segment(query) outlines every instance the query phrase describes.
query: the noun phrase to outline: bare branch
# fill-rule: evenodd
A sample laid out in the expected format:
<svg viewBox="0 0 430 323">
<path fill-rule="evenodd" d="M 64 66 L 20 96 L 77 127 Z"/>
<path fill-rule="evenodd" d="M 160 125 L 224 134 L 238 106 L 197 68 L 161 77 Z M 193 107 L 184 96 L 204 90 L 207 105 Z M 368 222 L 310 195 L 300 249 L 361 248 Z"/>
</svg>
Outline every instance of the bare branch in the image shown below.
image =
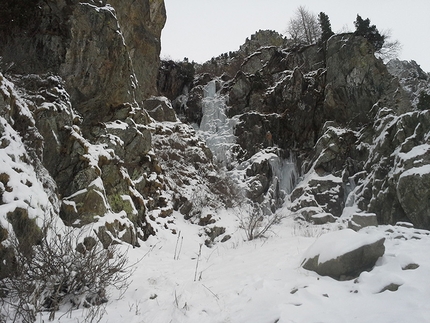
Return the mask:
<svg viewBox="0 0 430 323">
<path fill-rule="evenodd" d="M 297 9 L 294 17 L 290 19 L 287 29 L 287 32 L 296 44 L 312 44 L 318 41 L 321 35 L 321 30 L 319 25 L 318 20 L 316 15 L 309 11 L 303 6 L 299 6 Z"/>
</svg>

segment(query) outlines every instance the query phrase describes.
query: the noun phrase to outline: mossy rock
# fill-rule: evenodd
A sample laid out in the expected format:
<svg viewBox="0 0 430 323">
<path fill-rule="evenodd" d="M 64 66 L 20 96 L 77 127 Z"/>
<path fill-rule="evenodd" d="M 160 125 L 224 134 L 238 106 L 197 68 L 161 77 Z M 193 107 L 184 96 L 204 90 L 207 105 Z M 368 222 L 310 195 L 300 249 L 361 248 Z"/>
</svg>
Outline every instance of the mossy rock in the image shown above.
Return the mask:
<svg viewBox="0 0 430 323">
<path fill-rule="evenodd" d="M 96 187 L 91 187 L 86 190 L 70 199 L 70 201 L 75 203 L 75 204 L 63 202 L 60 211 L 60 216 L 66 224 L 80 227 L 80 226 L 91 223 L 96 222 L 95 216 L 104 216 L 108 210 L 103 193 L 99 191 Z"/>
<path fill-rule="evenodd" d="M 126 212 L 128 217 L 131 218 L 135 215 L 136 212 L 134 206 L 131 201 L 130 199 L 125 199 L 119 194 L 113 194 L 115 195 L 110 195 L 107 197 L 109 202 L 110 206 L 114 212 L 118 213 L 122 211 Z"/>
<path fill-rule="evenodd" d="M 35 219 L 30 219 L 28 215 L 28 210 L 18 207 L 12 212 L 7 213 L 7 219 L 11 224 L 15 234 L 19 242 L 19 245 L 24 254 L 30 255 L 32 251 L 32 246 L 39 244 L 41 240 L 43 235 L 41 229 L 37 225 Z"/>
</svg>

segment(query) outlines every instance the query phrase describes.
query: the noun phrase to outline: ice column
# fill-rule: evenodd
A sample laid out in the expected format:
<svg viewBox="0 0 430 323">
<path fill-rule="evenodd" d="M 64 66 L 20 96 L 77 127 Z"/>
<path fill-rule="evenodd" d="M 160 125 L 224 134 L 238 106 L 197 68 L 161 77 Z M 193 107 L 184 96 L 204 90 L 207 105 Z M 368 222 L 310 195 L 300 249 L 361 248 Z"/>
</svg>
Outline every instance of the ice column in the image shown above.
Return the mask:
<svg viewBox="0 0 430 323">
<path fill-rule="evenodd" d="M 216 92 L 216 84 L 217 80 L 212 80 L 204 87 L 204 96 L 202 104 L 202 111 L 203 115 L 199 130 L 201 138 L 202 136 L 213 154 L 215 160 L 225 166 L 229 166 L 233 160 L 231 149 L 237 141 L 234 135 L 234 126 L 237 122 L 237 120 L 228 118 L 225 112 L 226 108 L 225 97 Z"/>
</svg>

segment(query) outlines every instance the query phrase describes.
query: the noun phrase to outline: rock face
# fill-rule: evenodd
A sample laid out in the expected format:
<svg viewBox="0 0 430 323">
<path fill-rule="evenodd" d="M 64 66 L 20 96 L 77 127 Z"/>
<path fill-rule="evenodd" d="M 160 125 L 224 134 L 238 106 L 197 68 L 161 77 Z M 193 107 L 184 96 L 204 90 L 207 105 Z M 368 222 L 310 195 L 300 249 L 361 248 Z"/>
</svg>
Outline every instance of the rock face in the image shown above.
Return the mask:
<svg viewBox="0 0 430 323">
<path fill-rule="evenodd" d="M 132 102 L 136 99 L 141 100 L 157 94 L 155 83 L 158 73 L 160 46 L 160 35 L 166 19 L 164 1 L 108 1 L 88 1 L 84 2 L 72 1 L 44 1 L 28 0 L 17 4 L 9 0 L 4 4 L 11 14 L 3 18 L 7 21 L 1 25 L 0 36 L 0 53 L 4 64 L 12 64 L 10 72 L 22 74 L 43 73 L 52 73 L 60 75 L 66 82 L 65 86 L 71 97 L 71 102 L 79 112 L 87 115 L 94 111 L 90 119 L 103 121 L 125 102 Z M 18 11 L 23 18 L 15 22 Z M 31 13 L 32 19 L 24 18 Z"/>
<path fill-rule="evenodd" d="M 180 99 L 173 101 L 158 95 L 157 84 L 160 46 L 160 34 L 166 19 L 163 0 L 123 1 L 3 1 L 0 5 L 0 69 L 8 72 L 0 75 L 0 195 L 1 223 L 9 222 L 18 239 L 23 240 L 16 223 L 24 223 L 29 232 L 43 225 L 43 219 L 61 219 L 59 223 L 82 229 L 91 239 L 98 238 L 104 246 L 124 242 L 136 246 L 160 229 L 168 229 L 177 234 L 172 216 L 174 210 L 181 212 L 189 220 L 201 225 L 213 225 L 215 220 L 202 210 L 209 205 L 214 209 L 233 204 L 235 192 L 228 179 L 217 174 L 217 168 L 212 162 L 212 153 L 191 126 L 179 122 L 174 108 L 182 108 Z M 167 66 L 164 78 L 160 77 L 158 84 L 164 84 L 162 93 L 172 98 L 187 93 L 193 79 L 194 68 L 191 63 Z M 13 270 L 11 250 L 0 246 L 1 272 Z M 0 241 L 7 241 L 14 234 L 0 226 Z M 28 244 L 36 243 L 40 236 L 36 233 L 28 240 Z M 225 231 L 213 229 L 219 233 L 211 237 L 211 242 Z"/>
<path fill-rule="evenodd" d="M 385 249 L 384 244 L 385 238 L 367 236 L 359 234 L 351 230 L 350 229 L 325 234 L 317 239 L 313 245 L 306 251 L 302 265 L 304 269 L 314 271 L 320 275 L 325 276 L 329 276 L 337 280 L 343 280 L 356 278 L 364 271 L 370 271 L 374 266 L 379 257 L 383 256 Z"/>
<path fill-rule="evenodd" d="M 392 84 L 392 78 L 388 72 L 382 61 L 375 58 L 371 45 L 366 39 L 359 37 L 352 37 L 348 35 L 332 37 L 327 43 L 326 54 L 327 82 L 325 90 L 324 110 L 326 115 L 340 124 L 348 124 L 353 127 L 359 125 L 364 124 L 372 120 L 376 111 L 370 112 L 373 105 L 385 96 L 392 95 L 397 89 L 397 84 Z"/>
<path fill-rule="evenodd" d="M 274 152 L 283 161 L 293 156 L 299 173 L 294 178 L 302 178 L 290 196 L 290 208 L 298 218 L 317 223 L 331 222 L 343 215 L 346 207 L 357 206 L 360 214 L 374 213 L 379 223 L 394 224 L 399 221 L 409 221 L 421 228 L 429 228 L 426 202 L 430 191 L 427 181 L 429 160 L 426 156 L 429 135 L 428 110 L 416 111 L 417 92 L 429 89 L 428 75 L 415 63 L 393 61 L 387 66 L 374 55 L 372 47 L 364 38 L 348 34 L 334 35 L 327 43 L 289 49 L 288 41 L 282 41 L 273 34 L 262 44 L 260 35 L 267 35 L 260 31 L 244 44 L 239 51 L 222 55 L 196 68 L 196 78 L 188 92 L 177 97 L 183 121 L 199 124 L 204 116 L 204 85 L 214 81 L 219 83 L 219 96 L 225 98 L 227 122 L 233 122 L 235 139 L 227 154 L 234 157 L 229 166 L 241 172 L 257 158 Z M 276 170 L 270 164 L 267 157 L 265 167 L 255 167 L 244 174 L 245 195 L 252 201 L 260 203 L 276 191 Z M 425 202 L 416 204 L 418 198 Z"/>
<path fill-rule="evenodd" d="M 161 46 L 161 33 L 166 21 L 166 12 L 164 0 L 125 1 L 119 0 L 110 0 L 107 2 L 115 8 L 116 13 L 133 66 L 134 73 L 137 79 L 136 90 L 138 101 L 157 94 L 156 82 L 158 74 Z"/>
<path fill-rule="evenodd" d="M 0 114 L 2 122 L 2 154 L 16 141 L 21 140 L 28 154 L 19 160 L 22 164 L 35 169 L 36 178 L 27 185 L 42 184 L 47 195 L 47 201 L 37 201 L 42 205 L 47 205 L 45 211 L 35 206 L 42 214 L 28 213 L 28 219 L 60 216 L 66 224 L 78 227 L 96 223 L 95 232 L 105 246 L 121 240 L 134 245 L 138 244 L 137 238 L 146 239 L 154 232 L 147 214 L 165 203 L 147 202 L 159 199 L 160 190 L 149 190 L 151 186 L 160 185 L 160 169 L 154 157 L 148 156 L 152 147 L 151 118 L 145 109 L 150 110 L 163 121 L 177 121 L 175 114 L 167 99 L 142 101 L 157 94 L 156 83 L 159 65 L 160 35 L 166 19 L 164 1 L 46 1 L 30 0 L 26 1 L 3 1 L 0 6 L 2 14 L 0 25 L 0 53 L 2 68 L 8 72 L 8 76 L 0 75 Z M 2 186 L 11 190 L 14 170 L 3 175 Z M 22 206 L 34 207 L 30 200 L 18 198 Z M 9 204 L 7 195 L 1 191 L 2 204 Z M 14 140 L 7 139 L 7 134 L 15 132 Z"/>
<path fill-rule="evenodd" d="M 412 105 L 416 107 L 419 102 L 418 96 L 422 91 L 427 92 L 429 91 L 429 87 L 430 75 L 421 69 L 417 62 L 413 61 L 401 61 L 398 59 L 393 59 L 387 63 L 387 67 L 389 72 L 393 75 L 399 78 L 403 88 L 408 95 L 411 101 L 412 101 Z"/>
</svg>

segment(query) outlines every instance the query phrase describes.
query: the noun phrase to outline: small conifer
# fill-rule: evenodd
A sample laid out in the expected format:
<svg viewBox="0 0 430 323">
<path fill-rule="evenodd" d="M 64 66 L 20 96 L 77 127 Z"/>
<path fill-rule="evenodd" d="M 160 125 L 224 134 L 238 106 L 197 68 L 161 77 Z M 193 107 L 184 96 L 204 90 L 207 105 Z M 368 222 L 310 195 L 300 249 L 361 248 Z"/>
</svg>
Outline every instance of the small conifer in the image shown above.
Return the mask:
<svg viewBox="0 0 430 323">
<path fill-rule="evenodd" d="M 324 42 L 328 40 L 334 33 L 331 28 L 331 24 L 328 15 L 323 12 L 320 12 L 319 16 L 318 14 L 318 18 L 321 30 L 321 40 Z"/>
<path fill-rule="evenodd" d="M 369 18 L 363 20 L 361 16 L 357 15 L 356 21 L 354 23 L 356 30 L 354 34 L 357 35 L 362 36 L 368 40 L 374 47 L 374 51 L 379 51 L 383 46 L 385 41 L 385 37 L 379 33 L 379 32 L 375 25 L 370 25 L 370 21 Z"/>
</svg>

